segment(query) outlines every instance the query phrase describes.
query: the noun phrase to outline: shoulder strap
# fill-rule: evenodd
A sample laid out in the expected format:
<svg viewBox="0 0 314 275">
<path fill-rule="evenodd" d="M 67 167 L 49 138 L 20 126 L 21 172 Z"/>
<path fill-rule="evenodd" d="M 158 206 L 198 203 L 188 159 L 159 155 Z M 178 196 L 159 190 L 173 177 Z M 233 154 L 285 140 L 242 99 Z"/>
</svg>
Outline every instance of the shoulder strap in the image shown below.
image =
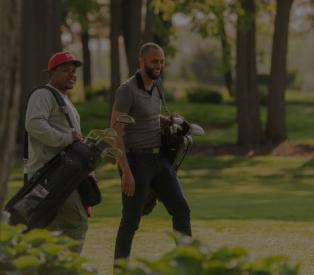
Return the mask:
<svg viewBox="0 0 314 275">
<path fill-rule="evenodd" d="M 162 82 L 160 78 L 158 79 L 154 82 L 154 84 L 156 87 L 163 106 L 168 116 L 169 114 L 170 116 L 170 113 L 168 109 L 166 104 L 164 92 Z"/>
<path fill-rule="evenodd" d="M 36 90 L 41 89 L 45 89 L 50 91 L 53 95 L 57 103 L 60 107 L 62 112 L 63 112 L 70 127 L 70 128 L 74 128 L 73 124 L 68 113 L 65 102 L 61 95 L 59 94 L 57 90 L 49 86 L 45 85 L 41 85 L 32 90 L 27 99 L 26 104 L 26 108 L 24 109 L 27 109 L 28 102 L 31 96 Z M 24 142 L 23 159 L 24 161 L 28 159 L 28 133 L 25 128 L 24 138 Z"/>
<path fill-rule="evenodd" d="M 60 106 L 61 110 L 64 114 L 70 127 L 70 128 L 74 128 L 73 124 L 68 113 L 67 106 L 64 100 L 57 90 L 49 86 L 45 85 L 39 87 L 36 89 L 41 88 L 46 89 L 50 91 L 53 95 L 55 98 L 58 105 Z"/>
</svg>

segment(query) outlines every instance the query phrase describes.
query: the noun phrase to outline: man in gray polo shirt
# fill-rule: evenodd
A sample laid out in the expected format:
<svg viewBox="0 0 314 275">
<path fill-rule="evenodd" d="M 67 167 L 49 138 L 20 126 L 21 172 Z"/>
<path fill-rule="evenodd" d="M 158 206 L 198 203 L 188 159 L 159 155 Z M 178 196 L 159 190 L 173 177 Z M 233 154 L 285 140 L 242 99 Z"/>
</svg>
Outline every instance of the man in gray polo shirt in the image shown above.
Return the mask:
<svg viewBox="0 0 314 275">
<path fill-rule="evenodd" d="M 140 221 L 144 205 L 150 190 L 150 188 L 154 190 L 172 217 L 173 225 L 173 229 L 186 235 L 191 236 L 190 216 L 190 210 L 181 190 L 176 174 L 168 159 L 160 153 L 161 137 L 160 125 L 165 118 L 160 115 L 160 97 L 157 89 L 154 83 L 161 75 L 164 64 L 164 54 L 162 49 L 155 43 L 146 43 L 140 48 L 139 59 L 140 68 L 138 72 L 119 87 L 116 92 L 112 115 L 112 125 L 118 133 L 117 147 L 121 149 L 122 153 L 118 161 L 119 168 L 121 172 L 122 204 L 123 203 L 122 216 L 116 240 L 115 253 L 115 259 L 124 258 L 129 257 L 133 238 Z M 135 118 L 136 124 L 126 126 L 115 124 L 117 117 L 127 114 Z"/>
<path fill-rule="evenodd" d="M 48 86 L 56 90 L 64 99 L 69 116 L 75 129 L 70 128 L 65 116 L 53 95 L 47 88 L 39 88 L 32 93 L 29 99 L 26 112 L 25 127 L 28 133 L 28 158 L 24 168 L 24 171 L 28 179 L 41 167 L 75 140 L 81 140 L 80 119 L 79 115 L 75 108 L 67 96 L 68 91 L 74 87 L 76 80 L 76 67 L 81 66 L 81 62 L 75 59 L 73 55 L 67 52 L 60 52 L 53 55 L 48 62 L 48 67 L 49 81 Z M 57 216 L 48 228 L 52 230 L 59 230 L 73 239 L 80 241 L 80 245 L 77 247 L 76 251 L 80 252 L 85 238 L 85 234 L 87 230 L 87 215 L 80 198 L 78 191 L 76 189 L 67 199 L 59 211 Z"/>
</svg>

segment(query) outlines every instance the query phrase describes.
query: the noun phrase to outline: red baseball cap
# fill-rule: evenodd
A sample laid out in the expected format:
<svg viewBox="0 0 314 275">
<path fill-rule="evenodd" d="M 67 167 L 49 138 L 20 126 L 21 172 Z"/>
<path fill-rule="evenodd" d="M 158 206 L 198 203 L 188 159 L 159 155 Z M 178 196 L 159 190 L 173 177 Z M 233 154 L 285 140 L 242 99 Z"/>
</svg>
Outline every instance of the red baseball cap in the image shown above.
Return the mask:
<svg viewBox="0 0 314 275">
<path fill-rule="evenodd" d="M 57 67 L 58 66 L 65 63 L 72 63 L 77 67 L 81 66 L 82 64 L 82 62 L 78 60 L 76 60 L 74 56 L 71 53 L 67 52 L 58 52 L 51 56 L 51 57 L 48 62 L 48 71 L 50 71 Z"/>
</svg>

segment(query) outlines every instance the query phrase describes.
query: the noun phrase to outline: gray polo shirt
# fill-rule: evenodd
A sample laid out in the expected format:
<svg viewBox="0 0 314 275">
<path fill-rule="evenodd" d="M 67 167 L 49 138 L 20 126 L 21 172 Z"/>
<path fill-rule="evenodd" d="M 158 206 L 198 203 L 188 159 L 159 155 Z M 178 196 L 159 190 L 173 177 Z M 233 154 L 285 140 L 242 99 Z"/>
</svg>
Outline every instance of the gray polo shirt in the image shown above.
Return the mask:
<svg viewBox="0 0 314 275">
<path fill-rule="evenodd" d="M 160 99 L 158 91 L 156 87 L 153 87 L 151 91 L 145 91 L 144 84 L 139 72 L 137 73 L 120 86 L 115 93 L 114 109 L 117 111 L 126 113 L 132 116 L 135 120 L 137 124 L 126 126 L 125 130 L 124 141 L 126 148 L 138 148 L 159 147 L 161 143 L 160 126 Z"/>
<path fill-rule="evenodd" d="M 57 154 L 62 151 L 65 147 L 73 142 L 72 131 L 64 115 L 51 92 L 46 89 L 42 88 L 33 92 L 28 102 L 25 123 L 25 127 L 28 132 L 28 149 L 29 155 L 28 160 L 24 168 L 24 172 L 30 177 L 47 162 Z M 63 98 L 67 106 L 69 115 L 75 130 L 79 133 L 81 133 L 80 126 L 80 118 L 78 113 L 73 105 L 67 96 L 60 92 L 55 88 Z"/>
</svg>

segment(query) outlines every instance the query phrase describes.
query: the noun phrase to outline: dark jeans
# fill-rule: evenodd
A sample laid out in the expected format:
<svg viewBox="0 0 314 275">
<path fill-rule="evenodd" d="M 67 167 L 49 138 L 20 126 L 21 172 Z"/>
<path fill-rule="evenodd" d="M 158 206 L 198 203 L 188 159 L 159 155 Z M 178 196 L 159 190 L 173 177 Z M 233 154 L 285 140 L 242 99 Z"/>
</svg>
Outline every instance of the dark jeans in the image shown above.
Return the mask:
<svg viewBox="0 0 314 275">
<path fill-rule="evenodd" d="M 127 154 L 129 165 L 135 180 L 135 194 L 131 197 L 122 194 L 122 201 L 123 207 L 122 212 L 122 216 L 116 240 L 115 253 L 115 259 L 128 257 L 130 253 L 133 238 L 140 222 L 143 207 L 148 194 L 151 188 L 155 191 L 169 213 L 172 217 L 173 229 L 187 235 L 191 236 L 190 214 L 190 210 L 181 190 L 176 174 L 170 163 L 164 156 L 150 153 L 136 153 L 132 152 Z M 154 240 L 147 240 L 151 242 Z"/>
</svg>

